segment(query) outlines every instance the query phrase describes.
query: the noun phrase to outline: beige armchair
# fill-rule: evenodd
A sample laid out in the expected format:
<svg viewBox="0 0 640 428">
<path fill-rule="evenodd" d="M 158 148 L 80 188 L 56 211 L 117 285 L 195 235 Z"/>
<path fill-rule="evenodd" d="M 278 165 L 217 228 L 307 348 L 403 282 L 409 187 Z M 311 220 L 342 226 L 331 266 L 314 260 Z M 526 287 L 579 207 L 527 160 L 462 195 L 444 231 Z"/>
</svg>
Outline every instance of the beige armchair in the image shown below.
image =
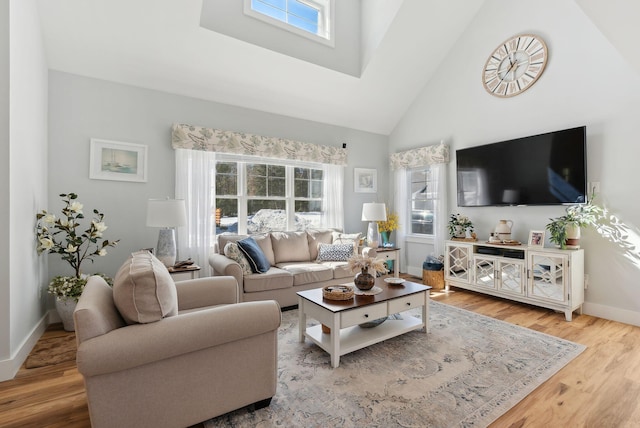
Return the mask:
<svg viewBox="0 0 640 428">
<path fill-rule="evenodd" d="M 178 314 L 152 322 L 127 325 L 114 302 L 114 292 L 101 277 L 95 276 L 89 279 L 74 314 L 78 347 L 77 368 L 84 378 L 92 427 L 185 427 L 254 403 L 258 406 L 268 405 L 276 390 L 277 362 L 277 330 L 281 321 L 280 308 L 275 301 L 238 303 L 238 285 L 233 277 L 204 278 L 176 283 Z"/>
</svg>

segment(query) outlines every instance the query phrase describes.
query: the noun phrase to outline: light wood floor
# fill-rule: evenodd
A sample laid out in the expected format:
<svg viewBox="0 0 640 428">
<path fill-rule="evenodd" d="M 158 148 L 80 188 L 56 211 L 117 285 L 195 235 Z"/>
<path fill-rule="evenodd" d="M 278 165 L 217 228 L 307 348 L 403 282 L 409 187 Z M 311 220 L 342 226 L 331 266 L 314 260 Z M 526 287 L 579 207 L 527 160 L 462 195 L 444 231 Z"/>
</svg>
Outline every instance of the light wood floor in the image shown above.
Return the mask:
<svg viewBox="0 0 640 428">
<path fill-rule="evenodd" d="M 575 316 L 573 322 L 565 322 L 564 314 L 452 288 L 450 293 L 435 292 L 432 296 L 435 300 L 586 345 L 587 349 L 583 353 L 494 423 L 491 427 L 640 427 L 640 328 L 584 315 Z M 15 379 L 0 383 L 0 427 L 60 427 L 70 428 L 90 426 L 82 379 L 73 362 L 35 369 L 21 369 Z M 50 327 L 45 336 L 65 334 L 59 325 Z"/>
</svg>

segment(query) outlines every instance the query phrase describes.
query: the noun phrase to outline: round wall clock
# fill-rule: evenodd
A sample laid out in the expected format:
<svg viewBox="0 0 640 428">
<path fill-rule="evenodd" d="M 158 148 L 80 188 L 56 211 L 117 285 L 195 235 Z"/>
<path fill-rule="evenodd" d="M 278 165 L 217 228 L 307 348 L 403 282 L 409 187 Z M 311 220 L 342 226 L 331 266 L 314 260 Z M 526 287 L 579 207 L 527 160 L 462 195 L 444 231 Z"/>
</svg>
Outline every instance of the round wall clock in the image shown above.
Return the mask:
<svg viewBox="0 0 640 428">
<path fill-rule="evenodd" d="M 546 65 L 548 55 L 546 43 L 539 37 L 529 34 L 520 34 L 512 37 L 500 44 L 489 57 L 485 65 L 482 75 L 484 88 L 491 94 L 498 97 L 510 97 L 522 93 L 533 85 L 542 74 Z"/>
</svg>

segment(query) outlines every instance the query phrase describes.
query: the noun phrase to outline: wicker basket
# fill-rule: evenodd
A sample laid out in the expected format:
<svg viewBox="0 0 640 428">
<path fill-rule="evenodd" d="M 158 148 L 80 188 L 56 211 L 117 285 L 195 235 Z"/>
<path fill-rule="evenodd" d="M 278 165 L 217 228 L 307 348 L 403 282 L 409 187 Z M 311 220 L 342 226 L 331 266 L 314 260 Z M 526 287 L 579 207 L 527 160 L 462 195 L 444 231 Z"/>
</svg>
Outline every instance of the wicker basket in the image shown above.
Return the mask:
<svg viewBox="0 0 640 428">
<path fill-rule="evenodd" d="M 432 289 L 436 290 L 440 290 L 445 287 L 444 278 L 444 270 L 423 270 L 423 274 L 422 281 L 424 285 L 428 285 L 432 287 Z"/>
<path fill-rule="evenodd" d="M 330 300 L 348 300 L 354 297 L 354 287 L 349 285 L 335 285 L 333 286 L 327 286 L 323 288 L 323 298 Z"/>
</svg>

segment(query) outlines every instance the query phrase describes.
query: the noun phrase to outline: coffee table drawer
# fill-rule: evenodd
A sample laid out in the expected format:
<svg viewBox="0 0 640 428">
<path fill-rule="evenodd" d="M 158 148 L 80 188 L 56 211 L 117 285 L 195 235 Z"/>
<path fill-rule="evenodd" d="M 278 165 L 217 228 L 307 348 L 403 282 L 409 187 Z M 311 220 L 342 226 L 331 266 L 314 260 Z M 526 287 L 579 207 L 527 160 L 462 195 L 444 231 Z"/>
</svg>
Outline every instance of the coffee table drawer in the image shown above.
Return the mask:
<svg viewBox="0 0 640 428">
<path fill-rule="evenodd" d="M 392 314 L 423 306 L 425 303 L 425 293 L 418 293 L 411 295 L 391 300 L 388 302 L 389 306 L 389 313 Z"/>
<path fill-rule="evenodd" d="M 369 305 L 364 307 L 346 311 L 341 314 L 341 328 L 344 328 L 363 323 L 387 316 L 387 303 L 377 303 L 379 304 Z"/>
</svg>

